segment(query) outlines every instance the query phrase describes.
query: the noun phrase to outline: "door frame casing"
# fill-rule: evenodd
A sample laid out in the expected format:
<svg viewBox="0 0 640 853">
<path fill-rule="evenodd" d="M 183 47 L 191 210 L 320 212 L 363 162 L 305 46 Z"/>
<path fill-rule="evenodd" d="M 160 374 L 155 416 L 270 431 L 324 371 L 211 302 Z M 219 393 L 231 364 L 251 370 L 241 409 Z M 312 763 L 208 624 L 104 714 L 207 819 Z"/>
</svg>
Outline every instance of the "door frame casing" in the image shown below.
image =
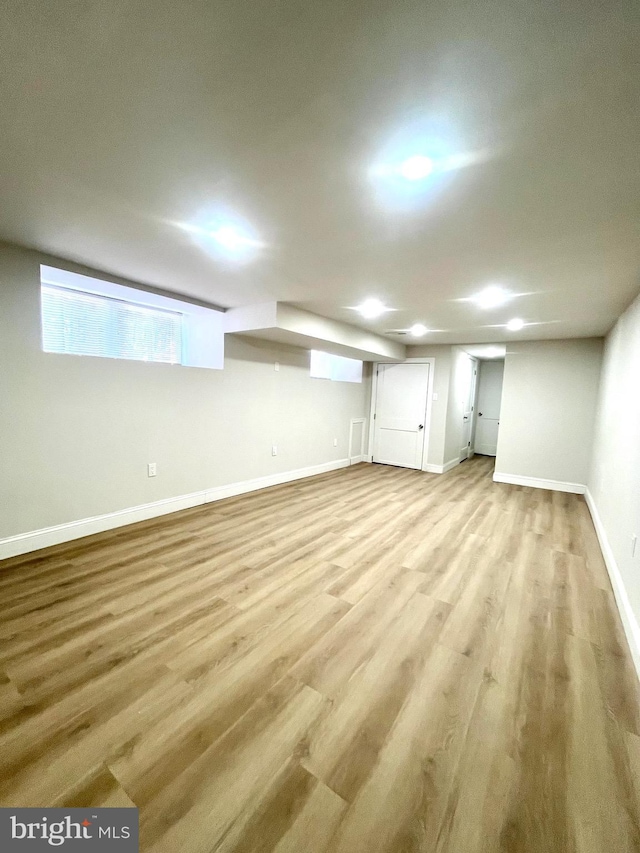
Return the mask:
<svg viewBox="0 0 640 853">
<path fill-rule="evenodd" d="M 475 454 L 475 435 L 477 423 L 477 414 L 478 404 L 477 404 L 479 388 L 480 360 L 476 356 L 471 356 L 467 353 L 472 365 L 472 393 L 470 438 L 468 455 L 465 457 L 460 456 L 460 462 L 472 458 Z"/>
<path fill-rule="evenodd" d="M 370 405 L 368 446 L 366 458 L 368 462 L 373 463 L 373 456 L 376 404 L 378 367 L 387 364 L 405 364 L 410 363 L 429 364 L 429 371 L 425 419 L 425 429 L 420 470 L 427 471 L 427 460 L 429 444 L 433 396 L 433 388 L 436 357 L 417 357 L 394 361 L 374 362 L 373 367 Z"/>
</svg>

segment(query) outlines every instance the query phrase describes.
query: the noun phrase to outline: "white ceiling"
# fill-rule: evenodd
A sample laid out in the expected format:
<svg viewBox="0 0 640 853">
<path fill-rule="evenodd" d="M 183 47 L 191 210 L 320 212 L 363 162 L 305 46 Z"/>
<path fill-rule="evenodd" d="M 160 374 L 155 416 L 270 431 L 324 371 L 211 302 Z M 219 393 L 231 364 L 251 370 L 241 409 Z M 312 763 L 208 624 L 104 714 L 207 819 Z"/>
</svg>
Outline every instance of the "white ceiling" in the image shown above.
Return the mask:
<svg viewBox="0 0 640 853">
<path fill-rule="evenodd" d="M 598 2 L 425 0 L 293 0 L 258 4 L 244 0 L 85 0 L 23 0 L 4 5 L 0 42 L 0 237 L 125 277 L 230 308 L 268 300 L 285 301 L 332 318 L 359 322 L 351 306 L 372 295 L 398 310 L 361 325 L 379 332 L 425 323 L 435 344 L 596 335 L 606 332 L 640 287 L 640 111 L 638 80 L 640 9 L 636 0 Z M 449 153 L 474 162 L 426 184 L 425 196 L 398 204 L 370 174 L 397 138 L 429 126 Z M 250 222 L 262 244 L 249 264 L 223 262 L 179 225 L 201 225 L 221 206 Z M 501 309 L 482 311 L 462 299 L 495 281 L 522 295 Z M 501 324 L 517 315 L 529 323 L 520 333 L 506 333 Z"/>
</svg>

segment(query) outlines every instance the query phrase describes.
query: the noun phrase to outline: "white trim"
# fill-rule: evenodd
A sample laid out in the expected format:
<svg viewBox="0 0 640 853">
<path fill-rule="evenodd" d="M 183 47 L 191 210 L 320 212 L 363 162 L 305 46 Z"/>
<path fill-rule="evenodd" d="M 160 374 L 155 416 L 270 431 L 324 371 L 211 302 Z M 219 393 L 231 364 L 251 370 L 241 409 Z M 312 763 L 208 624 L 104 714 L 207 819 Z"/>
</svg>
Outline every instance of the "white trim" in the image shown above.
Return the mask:
<svg viewBox="0 0 640 853">
<path fill-rule="evenodd" d="M 423 467 L 423 471 L 428 472 L 426 473 L 440 474 L 444 473 L 444 466 L 430 463 L 426 463 Z"/>
<path fill-rule="evenodd" d="M 443 465 L 428 463 L 424 466 L 422 470 L 429 473 L 442 474 L 447 472 L 455 467 L 460 464 L 460 460 L 458 458 L 454 458 Z"/>
<path fill-rule="evenodd" d="M 365 459 L 366 422 L 366 418 L 363 417 L 359 418 L 353 418 L 350 420 L 349 435 L 348 454 L 351 464 L 357 464 Z M 362 424 L 360 448 L 358 453 L 354 455 L 353 452 L 353 427 L 357 424 Z"/>
<path fill-rule="evenodd" d="M 0 560 L 19 555 L 134 523 L 215 501 L 347 467 L 351 464 L 348 458 L 322 464 L 243 481 L 132 507 L 101 515 L 61 524 L 0 539 Z"/>
<path fill-rule="evenodd" d="M 586 485 L 577 483 L 567 482 L 515 475 L 499 472 L 495 472 L 493 476 L 494 482 L 498 482 L 529 487 L 580 494 L 584 494 L 586 490 Z"/>
<path fill-rule="evenodd" d="M 121 300 L 139 305 L 143 305 L 181 313 L 199 314 L 206 317 L 213 311 L 221 318 L 220 326 L 222 330 L 223 309 L 206 306 L 186 301 L 180 297 L 172 297 L 145 290 L 132 284 L 124 285 L 91 276 L 84 273 L 80 274 L 60 267 L 55 267 L 45 264 L 40 264 L 41 283 Z"/>
<path fill-rule="evenodd" d="M 462 350 L 469 359 L 472 366 L 472 381 L 471 392 L 472 400 L 470 413 L 471 419 L 471 425 L 469 435 L 469 442 L 466 448 L 460 448 L 460 454 L 457 461 L 461 462 L 467 459 L 473 458 L 475 451 L 474 447 L 477 412 L 478 381 L 479 367 L 479 360 Z"/>
<path fill-rule="evenodd" d="M 640 678 L 640 627 L 632 609 L 623 580 L 611 547 L 609 543 L 604 525 L 600 517 L 592 495 L 587 488 L 585 494 L 586 502 L 590 512 L 603 556 L 609 576 L 631 654 L 638 675 Z"/>
<path fill-rule="evenodd" d="M 375 418 L 375 411 L 377 391 L 377 373 L 379 365 L 394 363 L 402 364 L 407 363 L 424 363 L 429 364 L 429 371 L 427 395 L 425 418 L 425 433 L 423 443 L 422 460 L 420 470 L 426 471 L 430 470 L 427 466 L 426 460 L 428 453 L 432 408 L 433 389 L 435 373 L 435 357 L 415 357 L 397 361 L 389 360 L 382 362 L 373 362 L 373 369 L 371 391 L 369 425 L 368 448 L 370 452 L 367 461 L 373 462 Z"/>
</svg>

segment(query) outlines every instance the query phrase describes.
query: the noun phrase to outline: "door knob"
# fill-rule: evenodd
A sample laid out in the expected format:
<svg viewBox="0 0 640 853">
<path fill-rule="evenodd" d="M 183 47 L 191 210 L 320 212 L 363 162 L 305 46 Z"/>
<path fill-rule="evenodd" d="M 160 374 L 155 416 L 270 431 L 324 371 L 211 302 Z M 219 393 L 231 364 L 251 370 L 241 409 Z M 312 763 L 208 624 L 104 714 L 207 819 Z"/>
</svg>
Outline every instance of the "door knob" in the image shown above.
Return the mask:
<svg viewBox="0 0 640 853">
<path fill-rule="evenodd" d="M 483 413 L 481 412 L 479 412 L 478 415 L 480 417 L 482 417 Z"/>
<path fill-rule="evenodd" d="M 422 430 L 424 427 L 423 423 L 418 426 L 418 430 Z"/>
</svg>

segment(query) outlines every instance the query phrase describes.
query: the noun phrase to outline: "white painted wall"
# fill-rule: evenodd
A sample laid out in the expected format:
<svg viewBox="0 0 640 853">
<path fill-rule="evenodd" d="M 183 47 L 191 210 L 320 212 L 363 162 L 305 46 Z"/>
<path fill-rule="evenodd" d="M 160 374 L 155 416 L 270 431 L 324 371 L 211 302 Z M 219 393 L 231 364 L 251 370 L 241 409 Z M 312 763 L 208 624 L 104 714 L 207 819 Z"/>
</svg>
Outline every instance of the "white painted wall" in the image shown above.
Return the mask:
<svg viewBox="0 0 640 853">
<path fill-rule="evenodd" d="M 640 673 L 640 542 L 636 545 L 635 556 L 632 556 L 632 536 L 640 536 L 640 296 L 624 313 L 606 339 L 596 422 L 592 462 L 588 480 L 587 498 L 594 517 L 633 655 Z"/>
<path fill-rule="evenodd" d="M 308 351 L 232 336 L 226 340 L 225 368 L 221 371 L 128 361 L 42 353 L 40 345 L 39 263 L 55 263 L 55 259 L 17 248 L 0 245 L 0 538 L 237 482 L 347 459 L 351 418 L 368 417 L 370 366 L 365 364 L 365 382 L 357 384 L 310 379 Z M 146 470 L 147 462 L 157 462 L 159 476 L 149 479 Z M 278 445 L 278 456 L 271 456 L 272 443 Z"/>
<path fill-rule="evenodd" d="M 496 462 L 496 478 L 510 482 L 531 481 L 530 485 L 539 485 L 550 488 L 575 486 L 575 491 L 585 491 L 590 465 L 603 342 L 600 338 L 592 339 L 509 343 L 505 360 L 502 403 Z"/>
</svg>

